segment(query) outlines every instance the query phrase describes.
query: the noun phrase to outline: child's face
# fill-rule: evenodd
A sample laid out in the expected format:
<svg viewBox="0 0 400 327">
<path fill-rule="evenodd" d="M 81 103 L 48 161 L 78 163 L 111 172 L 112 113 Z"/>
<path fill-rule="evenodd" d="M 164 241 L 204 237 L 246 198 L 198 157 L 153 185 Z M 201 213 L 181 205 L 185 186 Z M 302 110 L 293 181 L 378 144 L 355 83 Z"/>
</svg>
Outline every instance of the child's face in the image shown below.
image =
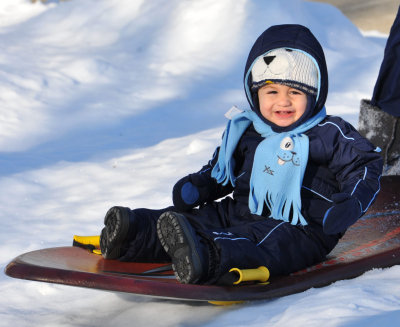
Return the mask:
<svg viewBox="0 0 400 327">
<path fill-rule="evenodd" d="M 307 97 L 305 93 L 297 89 L 280 84 L 268 84 L 258 90 L 258 94 L 260 109 L 260 111 L 264 118 L 277 125 L 283 127 L 289 126 L 298 120 L 305 113 L 307 102 Z"/>
</svg>

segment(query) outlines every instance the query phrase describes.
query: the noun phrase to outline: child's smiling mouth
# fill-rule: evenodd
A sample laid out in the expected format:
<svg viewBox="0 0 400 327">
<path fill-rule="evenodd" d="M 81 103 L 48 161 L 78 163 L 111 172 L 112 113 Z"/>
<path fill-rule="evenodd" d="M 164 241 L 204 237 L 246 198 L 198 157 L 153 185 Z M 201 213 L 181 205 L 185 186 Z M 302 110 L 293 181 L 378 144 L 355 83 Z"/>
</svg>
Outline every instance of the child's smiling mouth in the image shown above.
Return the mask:
<svg viewBox="0 0 400 327">
<path fill-rule="evenodd" d="M 285 118 L 290 117 L 293 115 L 294 115 L 295 111 L 291 110 L 279 110 L 274 112 L 275 115 L 281 118 Z"/>
</svg>

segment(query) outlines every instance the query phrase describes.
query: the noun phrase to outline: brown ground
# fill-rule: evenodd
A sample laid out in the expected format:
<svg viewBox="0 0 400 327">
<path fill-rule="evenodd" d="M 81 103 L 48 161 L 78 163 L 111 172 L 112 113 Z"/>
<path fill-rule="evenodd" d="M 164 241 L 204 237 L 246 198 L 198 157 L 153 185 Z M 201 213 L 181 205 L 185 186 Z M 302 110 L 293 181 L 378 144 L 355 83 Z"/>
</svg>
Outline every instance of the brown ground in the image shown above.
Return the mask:
<svg viewBox="0 0 400 327">
<path fill-rule="evenodd" d="M 393 22 L 400 4 L 399 0 L 317 0 L 309 0 L 312 1 L 322 2 L 332 4 L 342 11 L 352 22 L 362 30 L 367 31 L 375 30 L 389 35 L 390 28 Z"/>
</svg>

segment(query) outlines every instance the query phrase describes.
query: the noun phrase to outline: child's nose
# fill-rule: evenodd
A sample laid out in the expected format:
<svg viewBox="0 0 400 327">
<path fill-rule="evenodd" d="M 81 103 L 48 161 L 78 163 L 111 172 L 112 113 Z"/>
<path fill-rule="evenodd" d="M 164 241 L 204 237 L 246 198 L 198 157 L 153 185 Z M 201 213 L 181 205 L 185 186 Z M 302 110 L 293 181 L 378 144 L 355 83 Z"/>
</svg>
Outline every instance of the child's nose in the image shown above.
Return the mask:
<svg viewBox="0 0 400 327">
<path fill-rule="evenodd" d="M 290 102 L 290 97 L 286 94 L 280 94 L 279 100 L 279 104 L 283 106 L 285 106 L 290 105 L 291 101 Z"/>
</svg>

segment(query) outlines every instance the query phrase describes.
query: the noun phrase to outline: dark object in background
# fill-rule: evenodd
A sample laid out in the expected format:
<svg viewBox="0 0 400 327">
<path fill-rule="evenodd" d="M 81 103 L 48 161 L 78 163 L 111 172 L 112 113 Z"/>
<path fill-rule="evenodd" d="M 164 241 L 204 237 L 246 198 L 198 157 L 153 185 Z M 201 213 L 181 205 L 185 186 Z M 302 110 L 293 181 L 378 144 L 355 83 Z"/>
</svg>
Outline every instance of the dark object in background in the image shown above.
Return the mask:
<svg viewBox="0 0 400 327">
<path fill-rule="evenodd" d="M 400 7 L 391 29 L 386 45 L 383 59 L 373 93 L 371 100 L 362 100 L 360 105 L 359 126 L 359 133 L 381 148 L 384 161 L 384 174 L 400 175 L 400 70 L 400 39 Z"/>
</svg>

